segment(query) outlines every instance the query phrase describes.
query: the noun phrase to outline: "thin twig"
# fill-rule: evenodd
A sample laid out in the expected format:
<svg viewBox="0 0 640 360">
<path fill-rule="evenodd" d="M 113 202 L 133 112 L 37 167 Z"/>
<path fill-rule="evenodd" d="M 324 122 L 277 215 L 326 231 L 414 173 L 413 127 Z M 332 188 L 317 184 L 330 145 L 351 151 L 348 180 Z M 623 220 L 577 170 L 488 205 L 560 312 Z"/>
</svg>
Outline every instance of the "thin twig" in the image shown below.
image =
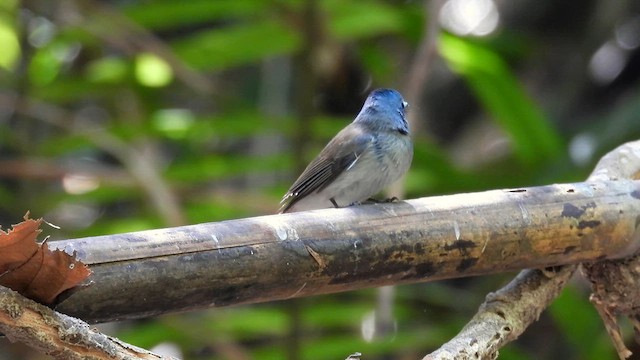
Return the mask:
<svg viewBox="0 0 640 360">
<path fill-rule="evenodd" d="M 420 104 L 422 99 L 427 82 L 433 66 L 433 62 L 437 54 L 438 38 L 440 31 L 438 16 L 444 1 L 440 0 L 425 0 L 424 9 L 425 26 L 422 38 L 411 64 L 405 80 L 406 87 L 402 90 L 408 102 L 415 105 Z M 420 114 L 419 107 L 407 113 L 409 125 L 414 133 L 420 132 L 422 126 L 417 118 Z"/>
</svg>

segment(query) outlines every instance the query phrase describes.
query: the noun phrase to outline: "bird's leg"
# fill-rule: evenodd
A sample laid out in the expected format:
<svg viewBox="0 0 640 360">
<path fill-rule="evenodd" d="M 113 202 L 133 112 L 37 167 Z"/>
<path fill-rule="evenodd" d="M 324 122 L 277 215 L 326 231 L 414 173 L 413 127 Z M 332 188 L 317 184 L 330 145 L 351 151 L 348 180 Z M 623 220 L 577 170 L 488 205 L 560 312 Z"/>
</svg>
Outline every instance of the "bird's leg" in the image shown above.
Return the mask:
<svg viewBox="0 0 640 360">
<path fill-rule="evenodd" d="M 332 204 L 333 204 L 335 208 L 339 208 L 338 204 L 337 203 L 333 197 L 329 199 Z"/>
</svg>

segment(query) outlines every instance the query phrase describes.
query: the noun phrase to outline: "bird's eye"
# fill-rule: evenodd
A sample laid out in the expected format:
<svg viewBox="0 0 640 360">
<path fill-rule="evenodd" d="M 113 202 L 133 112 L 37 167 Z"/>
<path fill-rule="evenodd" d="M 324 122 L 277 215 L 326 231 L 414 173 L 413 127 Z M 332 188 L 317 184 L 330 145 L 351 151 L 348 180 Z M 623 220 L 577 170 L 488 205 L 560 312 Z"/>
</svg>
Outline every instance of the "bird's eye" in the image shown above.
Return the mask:
<svg viewBox="0 0 640 360">
<path fill-rule="evenodd" d="M 407 108 L 409 104 L 407 103 L 409 102 L 403 101 L 402 102 L 402 106 L 403 108 Z"/>
</svg>

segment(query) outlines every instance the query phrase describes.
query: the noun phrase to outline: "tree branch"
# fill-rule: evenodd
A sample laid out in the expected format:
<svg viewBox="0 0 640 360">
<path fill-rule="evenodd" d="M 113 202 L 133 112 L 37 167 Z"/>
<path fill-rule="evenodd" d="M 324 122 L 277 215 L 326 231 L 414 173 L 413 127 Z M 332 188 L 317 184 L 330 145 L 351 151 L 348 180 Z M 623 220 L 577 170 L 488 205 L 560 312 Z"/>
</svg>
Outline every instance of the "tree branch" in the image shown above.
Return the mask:
<svg viewBox="0 0 640 360">
<path fill-rule="evenodd" d="M 40 352 L 62 360 L 108 360 L 119 359 L 123 360 L 144 359 L 171 359 L 147 351 L 100 333 L 90 328 L 88 324 L 80 320 L 56 312 L 45 306 L 23 297 L 16 292 L 4 287 L 0 287 L 0 331 L 12 341 L 20 341 L 34 348 Z"/>
<path fill-rule="evenodd" d="M 634 326 L 636 342 L 640 343 L 640 330 L 638 319 L 640 312 L 640 256 L 636 256 L 614 261 L 589 262 L 582 264 L 583 275 L 592 283 L 592 292 L 590 299 L 601 317 L 620 359 L 627 359 L 632 353 L 624 344 L 617 321 L 617 315 L 623 315 L 629 318 Z M 640 140 L 622 145 L 603 157 L 598 164 L 591 178 L 599 180 L 604 179 L 640 179 Z M 635 232 L 634 237 L 640 237 L 640 232 Z M 640 198 L 640 193 L 634 194 Z"/>
<path fill-rule="evenodd" d="M 477 313 L 461 331 L 458 335 L 434 352 L 424 357 L 424 360 L 447 359 L 497 359 L 499 348 L 514 340 L 532 323 L 537 320 L 544 309 L 553 301 L 576 270 L 577 265 L 561 266 L 553 273 L 537 270 L 524 270 L 506 286 L 494 293 L 489 294 Z M 556 274 L 551 276 L 547 274 Z"/>
<path fill-rule="evenodd" d="M 537 320 L 539 316 L 558 295 L 566 283 L 574 273 L 579 265 L 568 265 L 554 269 L 554 272 L 534 270 L 524 270 L 506 286 L 495 293 L 489 294 L 477 313 L 458 335 L 430 354 L 425 356 L 424 360 L 457 359 L 493 359 L 497 357 L 499 348 L 516 339 L 532 323 Z M 606 181 L 636 178 L 640 168 L 640 141 L 636 141 L 621 146 L 604 156 L 589 177 L 588 181 Z M 593 278 L 595 295 L 592 295 L 592 300 L 601 316 L 619 354 L 623 358 L 631 354 L 623 345 L 615 319 L 612 314 L 620 312 L 603 293 L 621 283 L 620 278 L 610 278 Z M 617 291 L 626 290 L 625 297 L 618 297 L 616 304 L 638 304 L 640 300 L 640 277 L 636 272 L 624 272 L 628 275 L 624 286 L 616 289 Z M 630 262 L 626 260 L 597 262 L 589 268 L 607 266 L 603 264 L 617 264 Z M 639 239 L 635 224 L 633 230 L 628 236 Z M 596 241 L 606 244 L 609 238 L 604 236 Z M 632 195 L 640 199 L 640 192 Z M 635 262 L 638 258 L 633 256 L 630 261 Z M 624 209 L 620 209 L 622 218 Z M 634 269 L 640 269 L 636 264 Z M 608 274 L 610 270 L 601 274 Z M 616 274 L 623 274 L 617 270 Z"/>
</svg>

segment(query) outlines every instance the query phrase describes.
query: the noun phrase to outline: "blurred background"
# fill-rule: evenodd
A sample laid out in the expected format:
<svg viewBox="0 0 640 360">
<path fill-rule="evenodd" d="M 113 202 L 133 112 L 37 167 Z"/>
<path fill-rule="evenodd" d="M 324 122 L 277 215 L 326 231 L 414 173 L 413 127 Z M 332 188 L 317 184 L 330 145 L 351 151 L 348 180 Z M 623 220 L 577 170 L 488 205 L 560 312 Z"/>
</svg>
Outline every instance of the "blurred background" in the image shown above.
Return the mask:
<svg viewBox="0 0 640 360">
<path fill-rule="evenodd" d="M 431 0 L 192 0 L 188 1 L 0 0 L 0 223 L 4 229 L 21 220 L 26 211 L 61 227 L 45 229 L 44 235 L 62 239 L 214 221 L 275 213 L 280 198 L 299 173 L 335 133 L 353 119 L 369 91 L 377 87 L 396 87 L 408 101 L 416 153 L 408 176 L 392 190 L 404 198 L 584 180 L 600 156 L 623 142 L 640 138 L 640 2 L 629 0 Z M 313 297 L 294 301 L 216 309 L 100 326 L 100 330 L 142 347 L 191 359 L 342 359 L 359 351 L 364 359 L 418 359 L 457 333 L 475 311 L 487 293 L 505 284 L 514 274 L 499 275 Z M 501 359 L 613 359 L 617 358 L 594 309 L 588 304 L 588 286 L 578 278 L 519 340 L 501 350 Z M 1 339 L 0 359 L 46 359 L 21 345 Z"/>
</svg>

